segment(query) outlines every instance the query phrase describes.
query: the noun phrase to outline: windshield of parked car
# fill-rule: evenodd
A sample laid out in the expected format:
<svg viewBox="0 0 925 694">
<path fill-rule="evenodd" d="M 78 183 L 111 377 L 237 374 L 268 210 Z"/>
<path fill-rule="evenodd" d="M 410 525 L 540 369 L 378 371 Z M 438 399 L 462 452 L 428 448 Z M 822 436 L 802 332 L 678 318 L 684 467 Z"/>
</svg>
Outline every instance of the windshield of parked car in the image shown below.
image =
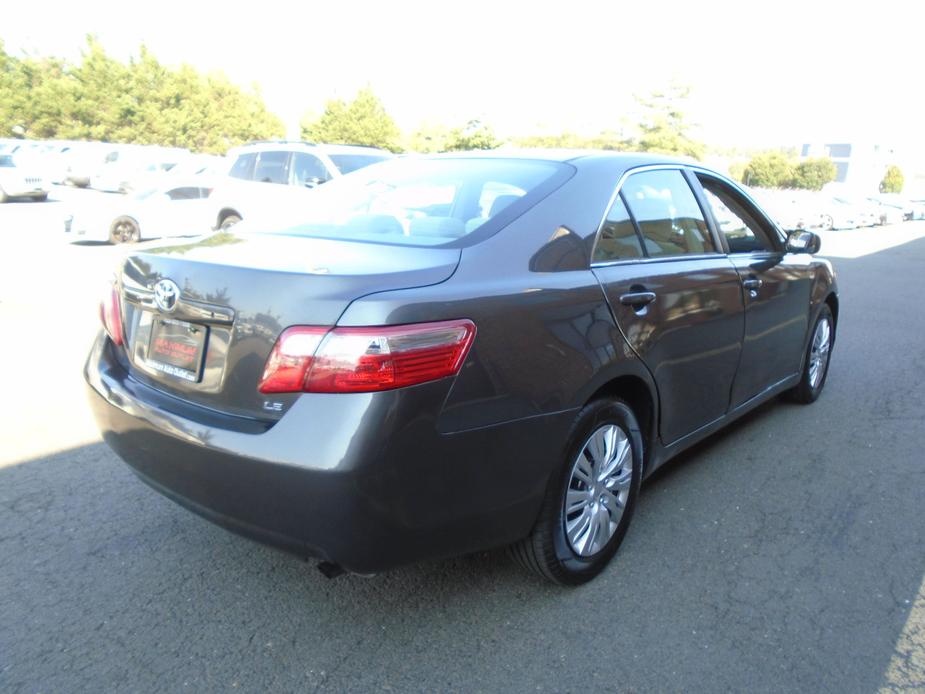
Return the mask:
<svg viewBox="0 0 925 694">
<path fill-rule="evenodd" d="M 347 174 L 362 168 L 385 160 L 389 158 L 386 154 L 329 154 L 330 158 L 337 168 L 343 174 Z"/>
<path fill-rule="evenodd" d="M 10 168 L 15 167 L 15 164 L 12 155 L 0 155 L 0 167 L 5 167 Z"/>
<path fill-rule="evenodd" d="M 307 197 L 304 210 L 286 211 L 272 230 L 264 224 L 252 231 L 313 237 L 373 241 L 411 245 L 437 245 L 450 242 L 468 235 L 534 190 L 567 165 L 545 161 L 484 158 L 400 158 L 377 164 L 318 187 Z"/>
</svg>

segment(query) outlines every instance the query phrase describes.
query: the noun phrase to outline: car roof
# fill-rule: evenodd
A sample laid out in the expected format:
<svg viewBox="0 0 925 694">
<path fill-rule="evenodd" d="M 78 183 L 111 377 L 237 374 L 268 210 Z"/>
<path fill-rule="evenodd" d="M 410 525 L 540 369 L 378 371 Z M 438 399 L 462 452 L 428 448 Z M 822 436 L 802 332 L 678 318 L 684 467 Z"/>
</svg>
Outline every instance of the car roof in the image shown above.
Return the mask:
<svg viewBox="0 0 925 694">
<path fill-rule="evenodd" d="M 363 145 L 355 145 L 316 143 L 305 141 L 272 140 L 247 143 L 230 149 L 229 154 L 237 154 L 249 151 L 278 151 L 282 150 L 295 151 L 320 151 L 330 154 L 349 154 L 392 155 L 387 150 Z"/>
<path fill-rule="evenodd" d="M 541 160 L 558 162 L 597 161 L 602 160 L 611 161 L 627 168 L 639 166 L 660 164 L 679 165 L 701 165 L 693 159 L 664 154 L 607 150 L 524 148 L 504 147 L 492 150 L 474 150 L 427 155 L 421 155 L 436 158 L 484 158 Z"/>
</svg>

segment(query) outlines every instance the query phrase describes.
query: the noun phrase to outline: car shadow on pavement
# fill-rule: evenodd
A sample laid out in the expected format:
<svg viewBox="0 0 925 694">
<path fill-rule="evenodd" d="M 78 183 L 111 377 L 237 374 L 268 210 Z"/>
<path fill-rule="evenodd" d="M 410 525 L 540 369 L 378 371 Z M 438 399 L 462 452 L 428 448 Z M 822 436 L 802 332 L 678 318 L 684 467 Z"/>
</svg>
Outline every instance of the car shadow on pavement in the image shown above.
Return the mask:
<svg viewBox="0 0 925 694">
<path fill-rule="evenodd" d="M 633 652 L 645 676 L 623 673 L 641 689 L 671 683 L 680 658 L 686 681 L 742 684 L 757 671 L 780 669 L 795 682 L 814 683 L 816 690 L 836 690 L 847 682 L 845 672 L 830 672 L 834 660 L 866 691 L 880 685 L 923 575 L 921 561 L 887 573 L 887 583 L 873 581 L 852 538 L 846 534 L 847 509 L 833 518 L 817 506 L 792 464 L 774 467 L 759 455 L 743 460 L 730 457 L 725 449 L 767 437 L 766 421 L 774 415 L 799 416 L 804 409 L 772 402 L 668 465 L 645 484 L 638 516 L 617 560 L 598 580 L 576 590 L 552 587 L 519 570 L 498 551 L 411 566 L 371 578 L 349 576 L 327 580 L 309 563 L 232 535 L 183 510 L 146 487 L 102 444 L 93 444 L 0 469 L 0 622 L 0 683 L 54 691 L 115 687 L 172 689 L 184 682 L 253 688 L 262 682 L 361 690 L 378 686 L 397 672 L 407 688 L 465 687 L 467 678 L 441 680 L 431 658 L 482 658 L 473 664 L 487 684 L 505 667 L 499 654 L 547 662 L 541 653 L 561 650 L 561 639 L 605 634 Z M 590 655 L 547 656 L 577 677 Z M 834 566 L 821 568 L 819 547 L 800 545 L 814 536 L 833 551 Z M 344 667 L 345 654 L 363 648 L 362 670 Z M 760 513 L 754 513 L 756 492 L 773 501 Z M 592 610 L 579 621 L 573 620 L 577 604 Z M 816 455 L 808 467 L 823 465 Z M 765 650 L 775 654 L 771 668 Z"/>
</svg>

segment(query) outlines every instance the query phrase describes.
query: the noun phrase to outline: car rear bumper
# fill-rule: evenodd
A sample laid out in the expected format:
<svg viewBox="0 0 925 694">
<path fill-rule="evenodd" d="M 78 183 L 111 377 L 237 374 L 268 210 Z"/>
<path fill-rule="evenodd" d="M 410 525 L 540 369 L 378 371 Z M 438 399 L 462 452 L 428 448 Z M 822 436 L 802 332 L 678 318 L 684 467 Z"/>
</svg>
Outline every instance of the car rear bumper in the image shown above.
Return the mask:
<svg viewBox="0 0 925 694">
<path fill-rule="evenodd" d="M 355 573 L 374 573 L 425 558 L 454 555 L 508 544 L 526 535 L 536 519 L 550 473 L 556 468 L 574 412 L 563 412 L 452 434 L 439 434 L 435 419 L 451 385 L 441 381 L 413 388 L 373 394 L 305 394 L 275 425 L 228 417 L 171 398 L 134 380 L 113 356 L 111 343 L 101 335 L 92 349 L 85 368 L 91 406 L 105 441 L 149 484 L 187 508 L 238 533 L 304 556 L 325 559 Z"/>
</svg>

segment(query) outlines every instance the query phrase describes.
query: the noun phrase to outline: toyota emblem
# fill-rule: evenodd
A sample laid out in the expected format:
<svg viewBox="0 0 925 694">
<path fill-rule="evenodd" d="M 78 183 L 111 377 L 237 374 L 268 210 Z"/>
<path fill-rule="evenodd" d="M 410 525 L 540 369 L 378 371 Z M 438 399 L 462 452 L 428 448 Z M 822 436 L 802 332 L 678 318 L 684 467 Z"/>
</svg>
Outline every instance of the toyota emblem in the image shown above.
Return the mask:
<svg viewBox="0 0 925 694">
<path fill-rule="evenodd" d="M 162 279 L 155 284 L 154 291 L 154 297 L 157 307 L 164 312 L 171 312 L 175 310 L 180 296 L 180 290 L 177 284 L 171 280 L 167 279 Z"/>
</svg>

